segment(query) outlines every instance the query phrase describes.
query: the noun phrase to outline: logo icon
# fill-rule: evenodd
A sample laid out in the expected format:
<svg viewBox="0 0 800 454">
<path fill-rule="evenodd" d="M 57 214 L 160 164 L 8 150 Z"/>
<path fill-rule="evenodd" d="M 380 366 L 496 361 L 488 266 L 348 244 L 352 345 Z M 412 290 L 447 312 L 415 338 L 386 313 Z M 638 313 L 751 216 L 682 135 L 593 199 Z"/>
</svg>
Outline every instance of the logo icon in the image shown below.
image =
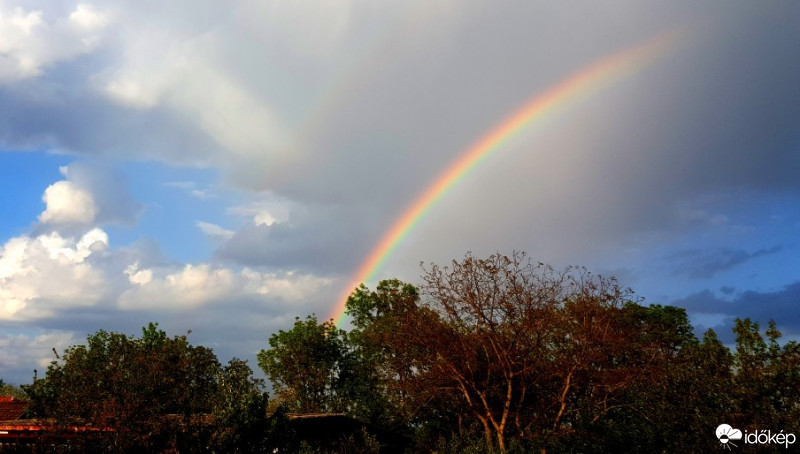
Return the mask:
<svg viewBox="0 0 800 454">
<path fill-rule="evenodd" d="M 724 448 L 730 450 L 730 446 L 739 447 L 733 443 L 733 440 L 737 440 L 737 441 L 742 439 L 742 433 L 740 430 L 732 428 L 729 424 L 722 424 L 717 427 L 715 432 L 718 439 Z"/>
</svg>

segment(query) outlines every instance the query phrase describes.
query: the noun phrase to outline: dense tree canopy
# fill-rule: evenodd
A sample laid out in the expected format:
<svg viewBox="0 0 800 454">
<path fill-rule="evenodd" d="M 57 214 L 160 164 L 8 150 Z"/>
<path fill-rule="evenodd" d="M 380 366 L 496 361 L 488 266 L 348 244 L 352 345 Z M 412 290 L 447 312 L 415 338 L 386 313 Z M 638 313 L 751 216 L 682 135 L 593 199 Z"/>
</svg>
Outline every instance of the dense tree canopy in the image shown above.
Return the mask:
<svg viewBox="0 0 800 454">
<path fill-rule="evenodd" d="M 338 410 L 339 393 L 342 383 L 344 357 L 347 353 L 345 346 L 345 333 L 330 322 L 318 323 L 315 316 L 309 316 L 304 320 L 296 319 L 294 326 L 291 330 L 278 332 L 269 338 L 270 349 L 262 350 L 258 355 L 259 365 L 272 381 L 275 392 L 297 412 L 324 412 Z"/>
<path fill-rule="evenodd" d="M 54 430 L 63 430 L 71 426 L 83 426 L 97 429 L 72 442 L 86 444 L 74 446 L 75 450 L 108 449 L 119 452 L 149 450 L 177 449 L 190 452 L 203 450 L 210 445 L 226 446 L 234 451 L 246 441 L 254 419 L 264 420 L 266 399 L 259 381 L 252 378 L 250 369 L 245 362 L 234 359 L 223 369 L 212 351 L 206 347 L 190 345 L 185 335 L 170 337 L 154 323 L 143 329 L 141 338 L 101 330 L 89 336 L 86 345 L 72 346 L 49 365 L 44 378 L 34 380 L 25 390 L 31 398 L 33 415 L 55 422 Z"/>
<path fill-rule="evenodd" d="M 434 265 L 424 270 L 421 289 L 395 280 L 381 282 L 374 293 L 362 285 L 353 292 L 347 306 L 353 321 L 352 347 L 371 358 L 394 419 L 404 418 L 428 447 L 438 436 L 460 441 L 449 445 L 455 452 L 465 448 L 463 441 L 482 432 L 485 449 L 517 449 L 559 452 L 688 451 L 719 448 L 719 443 L 713 435 L 715 427 L 725 421 L 742 427 L 798 430 L 797 416 L 800 368 L 797 343 L 777 344 L 780 334 L 772 323 L 763 339 L 757 325 L 748 320 L 736 320 L 737 350 L 731 353 L 710 329 L 699 342 L 683 308 L 641 304 L 634 294 L 611 279 L 593 275 L 582 268 L 554 269 L 517 254 L 510 257 L 495 255 L 483 260 L 470 255 L 445 267 Z"/>
<path fill-rule="evenodd" d="M 594 276 L 582 269 L 569 268 L 560 272 L 518 254 L 511 257 L 496 255 L 482 260 L 469 255 L 445 268 L 434 264 L 423 276 L 422 294 L 426 297 L 422 302 L 415 288 L 397 281 L 383 281 L 373 294 L 363 287 L 356 289 L 347 304 L 353 319 L 355 337 L 376 360 L 387 390 L 398 389 L 391 394 L 399 409 L 410 404 L 417 408 L 436 401 L 450 410 L 434 412 L 440 415 L 456 412 L 454 420 L 462 424 L 472 418 L 480 425 L 487 448 L 507 451 L 509 437 L 542 449 L 574 436 L 576 432 L 597 423 L 613 410 L 637 404 L 629 399 L 631 389 L 648 384 L 664 375 L 665 360 L 675 354 L 678 344 L 691 337 L 684 311 L 658 307 L 646 308 L 637 304 L 631 291 L 620 287 L 615 280 Z M 413 414 L 413 409 L 406 409 L 405 415 Z"/>
<path fill-rule="evenodd" d="M 143 329 L 141 338 L 101 330 L 87 338 L 86 344 L 70 347 L 48 367 L 45 376 L 24 387 L 34 415 L 55 422 L 55 429 L 78 425 L 95 428 L 80 439 L 68 439 L 74 450 L 217 452 L 374 452 L 408 444 L 383 445 L 369 434 L 316 444 L 295 439 L 286 413 L 340 412 L 413 441 L 413 452 L 707 452 L 722 447 L 713 433 L 722 422 L 744 430 L 772 430 L 800 434 L 800 343 L 782 342 L 776 323 L 770 322 L 765 331 L 750 319 L 734 321 L 735 348 L 726 347 L 711 329 L 698 340 L 683 308 L 645 304 L 615 279 L 594 275 L 581 268 L 555 269 L 516 254 L 479 258 L 469 255 L 446 266 L 432 265 L 424 269 L 420 287 L 394 279 L 381 281 L 373 291 L 362 284 L 353 291 L 346 305 L 352 324 L 349 332 L 314 316 L 296 319 L 292 328 L 272 334 L 257 361 L 271 382 L 275 399 L 268 401 L 262 381 L 253 377 L 247 362 L 234 359 L 223 367 L 209 348 L 191 345 L 185 336 L 169 337 L 154 323 Z"/>
</svg>

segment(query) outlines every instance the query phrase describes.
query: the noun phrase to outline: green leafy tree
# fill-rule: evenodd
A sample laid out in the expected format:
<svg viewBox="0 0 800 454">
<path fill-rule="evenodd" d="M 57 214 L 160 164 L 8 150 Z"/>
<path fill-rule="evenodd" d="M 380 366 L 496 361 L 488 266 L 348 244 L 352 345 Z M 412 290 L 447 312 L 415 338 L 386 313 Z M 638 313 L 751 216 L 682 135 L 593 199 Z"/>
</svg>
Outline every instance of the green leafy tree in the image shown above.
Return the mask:
<svg viewBox="0 0 800 454">
<path fill-rule="evenodd" d="M 7 383 L 0 379 L 0 396 L 4 396 L 13 397 L 16 399 L 25 400 L 28 398 L 27 394 L 20 387 Z"/>
<path fill-rule="evenodd" d="M 765 333 L 766 339 L 761 334 L 759 324 L 748 319 L 736 319 L 733 330 L 736 335 L 736 348 L 734 366 L 734 390 L 738 409 L 734 422 L 744 428 L 782 430 L 795 433 L 800 432 L 800 364 L 800 347 L 796 341 L 790 341 L 781 347 L 779 340 L 782 336 L 774 321 L 770 321 Z"/>
<path fill-rule="evenodd" d="M 540 263 L 532 263 L 524 254 L 496 255 L 483 259 L 468 254 L 463 260 L 423 269 L 423 283 L 419 288 L 395 279 L 380 282 L 374 292 L 362 284 L 351 293 L 346 307 L 354 328 L 348 333 L 313 317 L 295 321 L 293 329 L 275 334 L 269 340 L 270 348 L 259 353 L 259 364 L 270 377 L 285 411 L 341 411 L 415 434 L 415 450 L 446 452 L 705 452 L 720 448 L 713 431 L 723 421 L 741 429 L 773 429 L 800 434 L 800 343 L 781 341 L 781 334 L 774 322 L 762 333 L 758 324 L 747 319 L 735 321 L 736 347 L 733 353 L 711 329 L 698 341 L 684 309 L 658 305 L 642 306 L 631 290 L 620 286 L 616 280 L 594 275 L 579 267 L 559 271 Z"/>
<path fill-rule="evenodd" d="M 663 394 L 667 404 L 662 407 L 667 413 L 656 413 L 651 411 L 650 418 L 658 423 L 662 434 L 670 433 L 670 438 L 664 440 L 664 446 L 670 447 L 670 452 L 686 452 L 693 449 L 708 451 L 719 448 L 716 438 L 710 436 L 719 424 L 732 420 L 734 409 L 733 354 L 718 338 L 714 330 L 708 330 L 703 337 L 702 342 L 689 342 L 682 350 L 677 361 L 671 364 L 669 379 Z"/>
<path fill-rule="evenodd" d="M 74 425 L 87 425 L 98 429 L 104 435 L 88 442 L 99 448 L 105 447 L 119 452 L 166 449 L 170 447 L 186 451 L 198 449 L 204 443 L 196 439 L 195 435 L 204 432 L 202 419 L 199 415 L 211 413 L 217 392 L 216 381 L 221 367 L 211 349 L 200 346 L 192 346 L 185 336 L 169 337 L 152 322 L 143 330 L 141 338 L 101 330 L 89 336 L 86 344 L 69 347 L 61 356 L 50 364 L 45 377 L 24 388 L 32 399 L 32 410 L 36 416 L 55 419 L 58 429 Z"/>
<path fill-rule="evenodd" d="M 728 421 L 732 407 L 732 354 L 717 338 L 714 332 L 709 329 L 701 343 L 697 340 L 684 310 L 676 307 L 654 305 L 644 306 L 628 304 L 625 308 L 624 323 L 640 333 L 630 340 L 627 357 L 647 366 L 642 369 L 642 374 L 620 399 L 625 405 L 617 408 L 595 424 L 583 427 L 584 432 L 576 434 L 568 448 L 596 452 L 704 452 L 719 448 L 713 434 L 720 421 Z M 561 449 L 570 453 L 566 446 Z"/>
<path fill-rule="evenodd" d="M 780 343 L 781 334 L 772 321 L 763 333 L 758 324 L 748 319 L 736 319 L 733 330 L 737 338 L 734 352 L 722 344 L 713 330 L 707 330 L 701 342 L 685 334 L 677 336 L 675 354 L 658 356 L 664 367 L 641 386 L 630 389 L 628 399 L 639 404 L 629 409 L 620 409 L 589 433 L 577 438 L 571 447 L 596 452 L 708 452 L 721 448 L 713 434 L 718 424 L 727 423 L 741 430 L 782 430 L 788 433 L 800 433 L 800 405 L 800 353 L 797 342 Z M 668 338 L 688 330 L 688 320 L 680 327 L 664 330 Z M 664 308 L 651 306 L 642 310 L 662 312 Z M 655 319 L 648 317 L 651 327 L 663 314 Z M 741 452 L 755 452 L 741 445 Z M 632 350 L 638 350 L 638 346 L 632 345 Z M 671 312 L 682 310 L 672 307 Z"/>
<path fill-rule="evenodd" d="M 388 426 L 397 428 L 411 424 L 428 423 L 433 415 L 442 413 L 432 404 L 440 395 L 436 390 L 423 385 L 417 378 L 422 372 L 419 359 L 422 353 L 416 340 L 403 334 L 425 318 L 424 311 L 429 318 L 435 315 L 419 305 L 420 296 L 416 287 L 396 279 L 380 281 L 373 292 L 363 285 L 355 289 L 346 302 L 346 312 L 351 318 L 354 329 L 347 335 L 351 345 L 361 362 L 363 373 L 369 375 L 370 388 L 361 390 L 362 401 L 369 399 L 364 405 L 370 409 L 370 420 L 378 420 Z M 418 417 L 426 412 L 426 418 Z"/>
<path fill-rule="evenodd" d="M 269 338 L 269 349 L 261 350 L 258 354 L 258 364 L 272 382 L 277 397 L 288 405 L 292 411 L 303 412 L 318 412 L 341 411 L 344 405 L 339 391 L 346 385 L 342 382 L 348 374 L 345 369 L 347 352 L 345 332 L 336 327 L 331 320 L 319 324 L 315 316 L 309 316 L 304 320 L 297 318 L 293 328 L 287 331 L 281 330 Z"/>
<path fill-rule="evenodd" d="M 267 418 L 268 395 L 264 390 L 263 380 L 254 378 L 251 370 L 246 361 L 234 358 L 218 373 L 217 393 L 213 401 L 213 414 L 215 418 L 214 433 L 210 444 L 217 452 L 238 453 L 272 452 L 270 437 L 269 422 Z"/>
</svg>

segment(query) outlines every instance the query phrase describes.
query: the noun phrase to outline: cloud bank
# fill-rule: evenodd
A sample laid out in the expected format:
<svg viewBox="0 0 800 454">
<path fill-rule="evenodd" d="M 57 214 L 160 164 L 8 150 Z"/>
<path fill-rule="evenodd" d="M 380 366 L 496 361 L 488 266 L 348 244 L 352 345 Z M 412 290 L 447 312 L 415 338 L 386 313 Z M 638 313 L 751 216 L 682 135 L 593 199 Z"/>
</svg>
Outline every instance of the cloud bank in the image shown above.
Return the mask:
<svg viewBox="0 0 800 454">
<path fill-rule="evenodd" d="M 35 190 L 43 205 L 23 216 L 9 207 L 10 235 L 0 239 L 0 326 L 12 330 L 7 345 L 19 345 L 20 335 L 39 346 L 52 331 L 60 343 L 109 326 L 132 332 L 152 320 L 179 331 L 191 328 L 226 351 L 254 352 L 271 331 L 308 312 L 327 313 L 349 278 L 410 203 L 479 138 L 530 99 L 588 65 L 666 31 L 681 33 L 685 44 L 625 80 L 535 122 L 465 175 L 409 233 L 376 275 L 417 281 L 419 261 L 444 263 L 470 250 L 477 255 L 519 249 L 553 265 L 579 264 L 622 272 L 661 302 L 682 302 L 705 314 L 730 312 L 719 308 L 750 291 L 737 310 L 765 299 L 783 300 L 776 290 L 797 283 L 800 176 L 800 67 L 796 21 L 800 8 L 795 2 L 689 4 L 625 1 L 600 4 L 391 1 L 380 4 L 359 0 L 307 4 L 293 1 L 54 2 L 0 0 L 0 149 L 71 157 L 60 179 Z M 736 288 L 723 299 L 693 297 L 708 288 Z M 25 175 L 11 176 L 1 189 L 11 193 L 25 183 Z M 205 169 L 214 181 L 189 181 L 187 169 Z M 189 259 L 161 250 L 208 250 Z M 793 324 L 788 305 L 776 305 L 776 316 Z"/>
</svg>

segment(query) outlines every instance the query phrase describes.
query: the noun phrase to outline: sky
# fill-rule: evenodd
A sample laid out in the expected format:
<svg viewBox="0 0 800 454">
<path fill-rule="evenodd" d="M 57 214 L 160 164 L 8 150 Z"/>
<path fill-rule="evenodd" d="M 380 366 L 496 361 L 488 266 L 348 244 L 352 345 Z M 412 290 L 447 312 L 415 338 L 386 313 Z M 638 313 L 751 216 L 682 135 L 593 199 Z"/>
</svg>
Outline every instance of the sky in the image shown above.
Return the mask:
<svg viewBox="0 0 800 454">
<path fill-rule="evenodd" d="M 775 320 L 787 339 L 800 339 L 800 3 L 795 1 L 611 2 L 415 0 L 110 1 L 98 2 L 0 0 L 0 379 L 25 384 L 62 350 L 100 329 L 136 334 L 152 320 L 172 335 L 190 332 L 189 341 L 213 348 L 223 362 L 235 356 L 254 362 L 272 332 L 290 328 L 296 316 L 336 317 L 343 294 L 366 275 L 370 287 L 385 277 L 420 283 L 420 262 L 445 264 L 470 252 L 477 256 L 518 251 L 556 267 L 579 265 L 629 286 L 647 303 L 684 306 L 699 334 L 711 327 L 729 344 L 734 317 Z M 475 146 L 525 106 L 619 55 L 637 55 L 612 66 L 607 79 L 591 78 L 506 136 L 427 204 L 375 267 L 366 262 L 419 199 Z M 656 51 L 646 43 L 668 42 Z"/>
</svg>

